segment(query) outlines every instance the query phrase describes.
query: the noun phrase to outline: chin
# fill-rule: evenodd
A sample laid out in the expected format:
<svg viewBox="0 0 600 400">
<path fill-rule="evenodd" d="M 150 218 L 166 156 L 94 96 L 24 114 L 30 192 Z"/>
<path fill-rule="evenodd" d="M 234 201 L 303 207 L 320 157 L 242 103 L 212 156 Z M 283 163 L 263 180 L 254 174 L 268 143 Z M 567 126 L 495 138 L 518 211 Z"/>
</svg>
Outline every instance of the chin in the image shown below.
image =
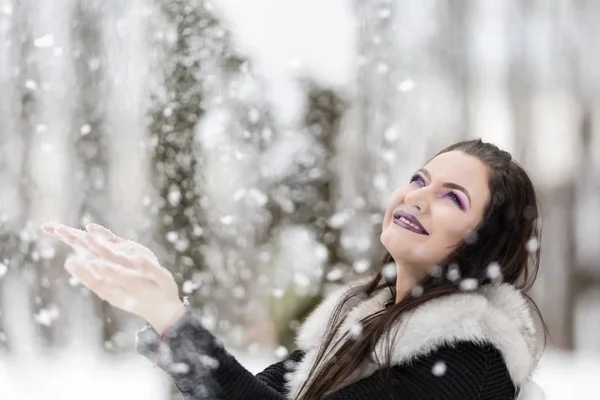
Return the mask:
<svg viewBox="0 0 600 400">
<path fill-rule="evenodd" d="M 409 251 L 419 244 L 423 244 L 427 240 L 428 236 L 420 235 L 395 226 L 390 226 L 381 233 L 380 240 L 384 247 L 392 254 L 391 248 L 401 252 Z"/>
</svg>

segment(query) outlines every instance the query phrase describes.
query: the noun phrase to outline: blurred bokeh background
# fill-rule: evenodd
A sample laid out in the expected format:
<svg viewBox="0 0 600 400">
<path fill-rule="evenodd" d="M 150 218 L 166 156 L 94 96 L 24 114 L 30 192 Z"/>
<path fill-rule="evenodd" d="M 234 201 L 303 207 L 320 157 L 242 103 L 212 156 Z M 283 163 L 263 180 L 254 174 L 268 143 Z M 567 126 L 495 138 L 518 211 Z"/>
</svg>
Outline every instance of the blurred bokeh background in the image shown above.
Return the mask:
<svg viewBox="0 0 600 400">
<path fill-rule="evenodd" d="M 600 377 L 600 203 L 600 2 L 589 0 L 41 0 L 0 0 L 0 397 L 4 399 L 79 398 L 83 389 L 89 399 L 167 399 L 171 389 L 163 376 L 133 352 L 135 332 L 144 322 L 110 307 L 70 280 L 62 265 L 68 249 L 40 235 L 40 223 L 53 220 L 80 227 L 94 221 L 150 247 L 173 273 L 203 321 L 249 368 L 256 371 L 294 350 L 293 329 L 331 287 L 377 270 L 383 252 L 377 236 L 387 196 L 436 151 L 460 139 L 480 137 L 507 149 L 528 170 L 540 194 L 544 229 L 540 275 L 533 293 L 552 335 L 536 378 L 551 399 L 597 399 L 591 385 Z"/>
</svg>

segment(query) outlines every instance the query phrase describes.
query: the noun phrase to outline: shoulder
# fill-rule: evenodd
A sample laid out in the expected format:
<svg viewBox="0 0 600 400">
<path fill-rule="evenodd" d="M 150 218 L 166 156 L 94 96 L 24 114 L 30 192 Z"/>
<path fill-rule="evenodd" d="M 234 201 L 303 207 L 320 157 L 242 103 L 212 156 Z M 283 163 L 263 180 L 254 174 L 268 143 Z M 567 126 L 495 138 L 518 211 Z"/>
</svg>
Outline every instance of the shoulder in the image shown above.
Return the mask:
<svg viewBox="0 0 600 400">
<path fill-rule="evenodd" d="M 470 350 L 488 356 L 496 354 L 504 365 L 513 383 L 519 387 L 527 383 L 536 367 L 541 351 L 530 308 L 525 296 L 516 288 L 507 284 L 485 286 L 474 292 L 457 293 L 427 302 L 399 319 L 388 333 L 392 344 L 391 360 L 393 365 L 403 366 L 443 348 L 455 352 L 456 357 L 461 357 L 455 346 L 460 343 L 471 343 Z M 298 336 L 298 347 L 306 351 L 316 348 L 323 336 L 329 319 L 334 308 L 340 301 L 348 288 L 365 283 L 363 279 L 338 290 L 330 295 L 307 319 L 300 329 Z M 359 299 L 349 303 L 346 320 L 341 327 L 342 331 L 348 330 L 362 319 L 381 309 L 390 297 L 389 291 L 381 290 L 368 299 Z M 390 342 L 383 337 L 376 345 L 375 352 L 380 360 L 386 352 Z"/>
<path fill-rule="evenodd" d="M 498 349 L 490 344 L 463 341 L 441 346 L 429 353 L 418 356 L 408 362 L 393 367 L 388 378 L 385 370 L 380 370 L 377 374 L 391 386 L 414 391 L 415 398 L 434 398 L 461 399 L 466 398 L 489 399 L 514 399 L 517 389 L 510 376 L 502 355 Z"/>
<path fill-rule="evenodd" d="M 519 386 L 527 381 L 535 369 L 541 352 L 541 348 L 528 304 L 524 296 L 514 287 L 504 284 L 485 287 L 476 292 L 455 294 L 433 300 L 424 304 L 398 321 L 390 333 L 392 338 L 397 337 L 394 341 L 393 363 L 399 364 L 419 355 L 427 353 L 443 345 L 461 342 L 471 342 L 479 344 L 490 344 L 500 352 L 514 382 Z M 375 351 L 382 351 L 382 345 Z"/>
</svg>

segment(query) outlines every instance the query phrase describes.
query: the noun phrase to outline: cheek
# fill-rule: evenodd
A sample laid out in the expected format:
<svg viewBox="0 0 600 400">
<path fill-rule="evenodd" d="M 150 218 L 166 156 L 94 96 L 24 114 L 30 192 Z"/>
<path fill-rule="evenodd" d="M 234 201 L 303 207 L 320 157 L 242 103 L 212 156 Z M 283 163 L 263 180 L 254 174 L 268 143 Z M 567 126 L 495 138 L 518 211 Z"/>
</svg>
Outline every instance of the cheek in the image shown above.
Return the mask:
<svg viewBox="0 0 600 400">
<path fill-rule="evenodd" d="M 437 229 L 436 232 L 440 234 L 437 239 L 449 246 L 454 246 L 466 239 L 469 234 L 478 226 L 469 219 L 457 217 L 454 215 L 444 219 L 443 229 Z"/>
</svg>

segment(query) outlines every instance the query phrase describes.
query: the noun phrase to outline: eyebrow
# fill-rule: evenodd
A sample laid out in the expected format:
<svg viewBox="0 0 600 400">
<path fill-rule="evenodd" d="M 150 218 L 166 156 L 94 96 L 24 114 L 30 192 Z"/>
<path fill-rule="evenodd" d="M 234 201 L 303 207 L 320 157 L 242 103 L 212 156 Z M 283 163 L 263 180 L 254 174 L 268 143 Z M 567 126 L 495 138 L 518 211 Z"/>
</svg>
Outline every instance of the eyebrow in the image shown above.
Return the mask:
<svg viewBox="0 0 600 400">
<path fill-rule="evenodd" d="M 466 195 L 468 199 L 470 205 L 472 202 L 471 197 L 467 189 L 462 186 L 455 183 L 453 183 L 447 182 L 449 183 L 444 183 L 442 186 L 446 188 L 458 190 L 462 192 Z M 428 180 L 431 180 L 431 176 L 430 172 L 426 169 L 424 168 L 419 169 L 421 170 L 416 171 L 426 176 Z"/>
</svg>

